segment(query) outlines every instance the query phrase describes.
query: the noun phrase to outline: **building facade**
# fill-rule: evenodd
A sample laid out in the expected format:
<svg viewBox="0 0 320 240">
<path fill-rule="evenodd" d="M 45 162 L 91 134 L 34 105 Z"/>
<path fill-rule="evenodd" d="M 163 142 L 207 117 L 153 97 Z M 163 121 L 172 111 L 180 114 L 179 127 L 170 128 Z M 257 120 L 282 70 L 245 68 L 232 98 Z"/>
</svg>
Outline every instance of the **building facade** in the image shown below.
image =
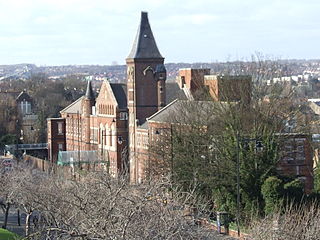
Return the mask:
<svg viewBox="0 0 320 240">
<path fill-rule="evenodd" d="M 277 166 L 277 170 L 280 175 L 285 176 L 292 178 L 298 178 L 304 185 L 306 193 L 311 193 L 313 188 L 313 153 L 311 144 L 312 142 L 311 136 L 306 134 L 289 133 L 287 134 L 278 134 L 281 140 L 280 149 L 280 160 Z"/>
<path fill-rule="evenodd" d="M 60 112 L 62 118 L 54 119 L 48 119 L 48 128 L 53 125 L 61 119 L 65 119 L 65 138 L 66 148 L 60 151 L 83 152 L 96 151 L 96 156 L 99 156 L 99 161 L 106 164 L 112 175 L 116 175 L 124 169 L 127 160 L 124 157 L 128 142 L 127 138 L 128 134 L 127 125 L 128 118 L 126 96 L 126 87 L 122 84 L 112 84 L 107 81 L 103 82 L 98 96 L 96 98 L 92 89 L 91 82 L 88 82 L 86 94 L 68 106 Z M 52 139 L 52 133 L 48 132 L 49 154 L 51 162 L 59 162 L 57 155 L 54 148 L 50 146 L 55 144 L 56 139 Z M 76 162 L 81 162 L 81 159 L 72 159 Z M 61 159 L 65 164 L 69 159 Z"/>
<path fill-rule="evenodd" d="M 184 90 L 186 95 L 189 96 L 189 99 L 198 100 L 202 98 L 204 94 L 209 98 L 214 101 L 229 102 L 237 102 L 241 101 L 245 103 L 249 103 L 251 98 L 252 85 L 252 77 L 247 75 L 214 75 L 210 74 L 210 69 L 201 69 L 186 68 L 182 69 L 179 69 L 179 74 L 176 79 L 176 81 L 180 88 Z"/>
<path fill-rule="evenodd" d="M 51 119 L 47 119 L 47 130 L 48 150 L 48 157 L 52 162 L 56 163 L 57 161 L 59 151 L 65 151 L 66 149 L 66 119 L 64 118 L 49 118 Z"/>
<path fill-rule="evenodd" d="M 176 83 L 166 83 L 166 69 L 164 65 L 164 58 L 160 53 L 151 29 L 147 13 L 142 11 L 139 27 L 130 52 L 126 60 L 127 68 L 127 84 L 117 84 L 104 81 L 97 97 L 93 92 L 90 81 L 88 81 L 87 90 L 85 95 L 61 111 L 61 119 L 48 119 L 48 140 L 52 157 L 52 161 L 59 161 L 55 151 L 59 150 L 58 139 L 54 139 L 53 130 L 58 131 L 58 128 L 52 128 L 63 118 L 65 122 L 65 151 L 96 151 L 102 162 L 106 162 L 111 175 L 116 176 L 124 172 L 129 172 L 131 183 L 141 183 L 147 176 L 148 170 L 156 159 L 152 155 L 150 147 L 158 138 L 159 134 L 165 134 L 170 136 L 175 119 L 172 117 L 182 118 L 182 110 L 186 104 L 199 109 L 211 108 L 211 104 L 219 102 L 238 102 L 249 103 L 251 98 L 251 76 L 219 76 L 210 74 L 210 69 L 180 69 Z M 199 91 L 207 94 L 212 101 L 197 101 Z M 282 167 L 279 171 L 290 172 L 289 168 Z M 187 121 L 182 124 L 188 128 Z M 187 115 L 192 115 L 193 111 L 190 111 Z M 309 179 L 305 180 L 309 186 Z"/>
<path fill-rule="evenodd" d="M 38 133 L 36 125 L 37 125 L 38 116 L 34 112 L 34 101 L 30 95 L 24 90 L 20 92 L 0 91 L 0 124 L 3 125 L 3 129 L 0 130 L 0 134 L 9 133 L 18 135 L 20 139 L 23 143 L 34 143 L 37 141 L 37 137 Z"/>
</svg>

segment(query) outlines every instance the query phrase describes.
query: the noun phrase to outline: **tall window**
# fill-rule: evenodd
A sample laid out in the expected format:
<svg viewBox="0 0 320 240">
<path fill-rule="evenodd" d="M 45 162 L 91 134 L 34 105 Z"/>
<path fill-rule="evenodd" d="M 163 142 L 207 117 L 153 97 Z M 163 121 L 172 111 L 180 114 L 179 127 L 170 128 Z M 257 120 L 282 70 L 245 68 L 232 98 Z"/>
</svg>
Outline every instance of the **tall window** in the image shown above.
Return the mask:
<svg viewBox="0 0 320 240">
<path fill-rule="evenodd" d="M 120 120 L 127 120 L 128 118 L 127 112 L 120 112 Z"/>
<path fill-rule="evenodd" d="M 31 103 L 30 102 L 26 102 L 26 114 L 30 114 L 31 112 Z"/>
<path fill-rule="evenodd" d="M 63 122 L 59 122 L 57 123 L 58 125 L 58 135 L 62 135 L 63 133 Z"/>
<path fill-rule="evenodd" d="M 24 100 L 24 102 L 23 100 L 20 104 L 21 113 L 24 115 L 32 113 L 31 112 L 31 103 Z"/>
</svg>

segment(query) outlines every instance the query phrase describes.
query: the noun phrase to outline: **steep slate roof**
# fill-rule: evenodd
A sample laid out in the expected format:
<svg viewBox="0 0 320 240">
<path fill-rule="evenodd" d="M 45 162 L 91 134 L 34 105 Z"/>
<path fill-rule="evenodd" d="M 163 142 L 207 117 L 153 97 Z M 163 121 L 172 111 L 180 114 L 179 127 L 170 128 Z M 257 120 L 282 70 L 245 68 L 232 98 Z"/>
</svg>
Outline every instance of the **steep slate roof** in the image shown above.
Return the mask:
<svg viewBox="0 0 320 240">
<path fill-rule="evenodd" d="M 115 97 L 118 104 L 119 109 L 126 109 L 127 107 L 127 98 L 126 94 L 127 90 L 126 84 L 112 83 L 110 83 L 110 85 L 114 94 Z"/>
<path fill-rule="evenodd" d="M 31 99 L 30 95 L 27 94 L 26 91 L 23 91 L 17 96 L 16 101 L 19 102 L 23 101 L 25 100 L 29 102 L 32 102 L 32 97 Z"/>
<path fill-rule="evenodd" d="M 182 89 L 180 89 L 179 85 L 175 82 L 166 82 L 166 103 L 168 104 L 175 100 L 176 99 L 182 100 L 186 100 L 188 99 L 185 93 Z"/>
<path fill-rule="evenodd" d="M 179 100 L 175 100 L 169 104 L 165 107 L 148 118 L 147 119 L 148 122 L 157 122 L 176 123 L 180 123 L 189 124 L 193 122 L 200 124 L 207 125 L 215 119 L 211 118 L 223 109 L 223 108 L 227 109 L 228 105 L 227 103 L 208 101 L 201 101 Z"/>
<path fill-rule="evenodd" d="M 67 113 L 75 113 L 73 114 L 77 113 L 81 114 L 82 112 L 82 106 L 81 108 L 82 99 L 85 97 L 83 96 L 81 97 L 62 110 L 61 109 L 60 113 L 64 112 Z"/>
<path fill-rule="evenodd" d="M 87 87 L 85 96 L 87 99 L 94 100 L 95 96 L 94 98 L 94 93 L 92 87 L 91 81 L 89 80 L 87 84 Z"/>
<path fill-rule="evenodd" d="M 143 58 L 163 58 L 160 53 L 158 49 L 151 29 L 148 18 L 148 13 L 146 12 L 141 12 L 141 20 L 135 39 L 130 53 L 128 57 L 127 56 L 128 59 Z"/>
</svg>

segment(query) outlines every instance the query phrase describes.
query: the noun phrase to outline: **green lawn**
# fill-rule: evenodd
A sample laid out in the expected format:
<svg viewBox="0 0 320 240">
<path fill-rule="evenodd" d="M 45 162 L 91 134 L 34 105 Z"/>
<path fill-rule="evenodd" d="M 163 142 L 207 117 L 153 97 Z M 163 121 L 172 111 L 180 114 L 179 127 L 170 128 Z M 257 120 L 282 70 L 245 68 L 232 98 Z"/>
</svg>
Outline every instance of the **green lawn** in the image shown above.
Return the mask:
<svg viewBox="0 0 320 240">
<path fill-rule="evenodd" d="M 21 239 L 21 237 L 20 236 L 5 229 L 0 228 L 0 239 L 3 240 L 14 240 Z"/>
</svg>

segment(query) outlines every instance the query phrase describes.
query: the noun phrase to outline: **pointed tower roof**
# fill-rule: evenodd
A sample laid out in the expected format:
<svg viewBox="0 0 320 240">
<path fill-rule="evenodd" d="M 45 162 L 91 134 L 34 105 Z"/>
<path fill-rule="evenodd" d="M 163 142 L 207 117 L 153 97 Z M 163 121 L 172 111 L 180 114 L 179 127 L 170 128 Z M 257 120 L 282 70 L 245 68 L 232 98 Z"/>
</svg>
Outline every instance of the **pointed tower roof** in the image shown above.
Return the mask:
<svg viewBox="0 0 320 240">
<path fill-rule="evenodd" d="M 128 59 L 143 58 L 163 58 L 160 53 L 156 44 L 149 22 L 148 17 L 148 13 L 146 12 L 141 12 L 141 21 L 130 53 L 128 57 L 127 56 Z"/>
<path fill-rule="evenodd" d="M 92 87 L 91 82 L 92 81 L 88 80 L 86 92 L 85 96 L 87 99 L 94 100 L 94 95 Z"/>
</svg>

